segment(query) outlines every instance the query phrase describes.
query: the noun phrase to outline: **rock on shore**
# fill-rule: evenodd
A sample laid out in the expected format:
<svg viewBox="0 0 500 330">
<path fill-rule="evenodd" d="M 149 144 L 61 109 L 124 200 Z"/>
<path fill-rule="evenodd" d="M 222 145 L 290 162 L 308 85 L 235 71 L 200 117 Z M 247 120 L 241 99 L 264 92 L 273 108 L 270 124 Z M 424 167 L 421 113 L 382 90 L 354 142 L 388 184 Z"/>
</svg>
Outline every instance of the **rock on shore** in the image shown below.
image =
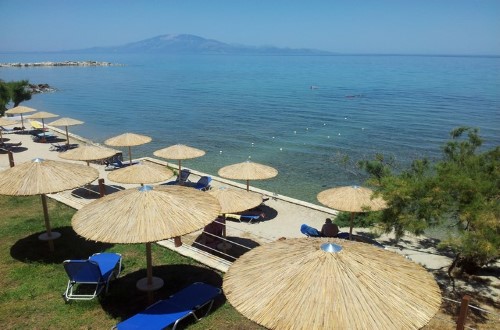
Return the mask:
<svg viewBox="0 0 500 330">
<path fill-rule="evenodd" d="M 50 92 L 54 92 L 57 90 L 45 83 L 41 84 L 32 84 L 30 83 L 27 88 L 28 91 L 32 94 L 37 94 Z"/>
<path fill-rule="evenodd" d="M 41 62 L 19 63 L 21 62 L 15 63 L 0 63 L 0 68 L 3 67 L 42 67 L 65 66 L 110 66 L 117 65 L 110 62 L 86 61 L 65 61 L 61 62 Z"/>
</svg>

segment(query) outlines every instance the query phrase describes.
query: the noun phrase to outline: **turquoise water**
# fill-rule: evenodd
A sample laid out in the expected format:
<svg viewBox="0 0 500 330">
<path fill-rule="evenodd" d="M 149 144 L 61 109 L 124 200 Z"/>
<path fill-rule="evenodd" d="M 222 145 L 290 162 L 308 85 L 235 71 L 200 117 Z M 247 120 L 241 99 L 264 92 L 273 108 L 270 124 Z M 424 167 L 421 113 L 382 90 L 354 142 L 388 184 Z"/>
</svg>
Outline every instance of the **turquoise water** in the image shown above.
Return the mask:
<svg viewBox="0 0 500 330">
<path fill-rule="evenodd" d="M 426 157 L 437 158 L 450 130 L 461 125 L 479 127 L 487 149 L 500 143 L 500 57 L 358 56 L 177 56 L 100 54 L 96 55 L 60 54 L 0 54 L 0 62 L 22 62 L 52 60 L 99 60 L 120 63 L 125 66 L 101 67 L 6 68 L 0 69 L 0 80 L 28 79 L 33 83 L 47 83 L 59 90 L 54 93 L 38 95 L 24 105 L 85 121 L 84 125 L 72 127 L 70 131 L 98 142 L 125 132 L 134 132 L 151 136 L 152 143 L 133 148 L 133 156 L 152 156 L 153 151 L 179 142 L 208 151 L 205 157 L 182 162 L 186 166 L 216 175 L 219 168 L 248 159 L 273 166 L 279 170 L 278 178 L 265 181 L 255 181 L 250 184 L 278 193 L 316 203 L 316 193 L 329 187 L 363 183 L 365 177 L 356 170 L 354 164 L 357 160 L 372 158 L 375 153 L 391 154 L 402 167 L 415 158 Z M 346 155 L 350 160 L 346 166 L 341 161 Z"/>
</svg>

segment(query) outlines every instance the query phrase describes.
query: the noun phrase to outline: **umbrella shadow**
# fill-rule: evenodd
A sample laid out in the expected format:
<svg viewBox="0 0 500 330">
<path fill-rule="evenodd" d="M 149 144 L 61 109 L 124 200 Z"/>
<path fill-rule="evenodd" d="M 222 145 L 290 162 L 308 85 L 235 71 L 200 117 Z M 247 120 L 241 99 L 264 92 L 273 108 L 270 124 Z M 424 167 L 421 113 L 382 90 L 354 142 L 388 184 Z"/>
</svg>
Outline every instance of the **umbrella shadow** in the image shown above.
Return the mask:
<svg viewBox="0 0 500 330">
<path fill-rule="evenodd" d="M 208 235 L 206 237 L 204 233 L 202 233 L 195 239 L 191 245 L 202 251 L 209 253 L 217 257 L 233 262 L 241 256 L 252 249 L 260 245 L 259 243 L 251 239 L 232 236 L 221 237 L 219 238 Z"/>
<path fill-rule="evenodd" d="M 53 231 L 61 233 L 61 238 L 54 240 L 55 252 L 50 252 L 47 242 L 39 240 L 38 236 L 43 232 L 39 232 L 20 239 L 10 248 L 10 253 L 13 258 L 22 262 L 62 263 L 66 259 L 86 259 L 94 253 L 101 252 L 113 246 L 113 244 L 90 241 L 83 238 L 77 235 L 73 228 L 69 226 L 62 227 L 54 228 Z"/>
<path fill-rule="evenodd" d="M 256 220 L 251 220 L 251 221 L 244 218 L 239 220 L 231 217 L 232 216 L 228 216 L 227 215 L 226 220 L 238 222 L 246 222 L 249 224 L 253 224 L 268 221 L 273 219 L 277 217 L 278 213 L 277 210 L 271 207 L 264 204 L 260 205 L 247 211 L 241 212 L 237 214 L 246 215 L 246 214 L 251 215 L 260 215 L 260 217 Z"/>
<path fill-rule="evenodd" d="M 146 276 L 146 269 L 141 269 L 118 278 L 110 283 L 108 295 L 102 295 L 100 302 L 103 309 L 114 318 L 126 319 L 142 311 L 152 304 L 148 297 L 148 293 L 140 291 L 136 288 L 136 282 Z M 164 280 L 164 286 L 160 289 L 152 293 L 154 302 L 165 299 L 187 286 L 196 282 L 203 282 L 221 288 L 222 286 L 222 277 L 212 269 L 198 266 L 181 264 L 173 265 L 153 266 L 153 276 L 158 277 Z M 226 298 L 222 295 L 216 299 L 212 308 L 212 312 L 219 307 L 225 302 Z M 125 265 L 127 260 L 124 260 Z"/>
<path fill-rule="evenodd" d="M 0 147 L 0 154 L 5 154 L 9 151 L 10 151 L 15 154 L 16 153 L 24 152 L 24 151 L 28 150 L 28 148 L 19 146 L 17 146 L 10 148 L 10 150 L 7 150 Z"/>
<path fill-rule="evenodd" d="M 80 187 L 70 192 L 73 197 L 85 199 L 96 199 L 100 198 L 99 187 L 99 185 L 92 184 L 81 187 Z M 105 195 L 108 195 L 125 189 L 124 187 L 117 185 L 105 185 Z"/>
</svg>

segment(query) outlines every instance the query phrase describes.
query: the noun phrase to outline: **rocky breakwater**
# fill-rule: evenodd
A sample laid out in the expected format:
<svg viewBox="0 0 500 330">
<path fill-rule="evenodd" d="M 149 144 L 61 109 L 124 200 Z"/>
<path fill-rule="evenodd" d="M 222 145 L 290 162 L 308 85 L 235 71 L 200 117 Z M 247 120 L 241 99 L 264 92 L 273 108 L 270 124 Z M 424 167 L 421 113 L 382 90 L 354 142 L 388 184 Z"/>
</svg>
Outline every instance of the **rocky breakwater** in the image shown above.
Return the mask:
<svg viewBox="0 0 500 330">
<path fill-rule="evenodd" d="M 61 62 L 41 62 L 19 63 L 20 62 L 14 63 L 0 63 L 0 68 L 5 67 L 11 68 L 16 67 L 45 67 L 68 66 L 112 66 L 117 65 L 110 62 L 88 61 L 65 61 Z"/>
</svg>

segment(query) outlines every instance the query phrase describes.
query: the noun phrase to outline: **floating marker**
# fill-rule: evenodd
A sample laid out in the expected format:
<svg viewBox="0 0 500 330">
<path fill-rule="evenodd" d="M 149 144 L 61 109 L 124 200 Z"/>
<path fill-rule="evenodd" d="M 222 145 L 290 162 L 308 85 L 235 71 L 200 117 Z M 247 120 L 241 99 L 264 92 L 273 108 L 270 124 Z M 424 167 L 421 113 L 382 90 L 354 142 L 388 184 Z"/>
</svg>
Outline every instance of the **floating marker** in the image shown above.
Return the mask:
<svg viewBox="0 0 500 330">
<path fill-rule="evenodd" d="M 274 135 L 272 138 L 273 139 L 275 139 Z"/>
<path fill-rule="evenodd" d="M 342 133 L 338 133 L 339 137 L 341 134 Z"/>
<path fill-rule="evenodd" d="M 323 126 L 326 126 L 326 123 L 323 123 Z"/>
<path fill-rule="evenodd" d="M 346 120 L 347 120 L 347 117 L 343 118 Z"/>
<path fill-rule="evenodd" d="M 331 136 L 327 136 L 328 140 L 330 137 Z"/>
<path fill-rule="evenodd" d="M 295 134 L 298 132 L 294 131 L 294 135 Z"/>
<path fill-rule="evenodd" d="M 278 150 L 282 151 L 284 149 L 281 148 Z"/>
<path fill-rule="evenodd" d="M 219 153 L 222 153 L 222 150 L 220 150 Z"/>
</svg>

